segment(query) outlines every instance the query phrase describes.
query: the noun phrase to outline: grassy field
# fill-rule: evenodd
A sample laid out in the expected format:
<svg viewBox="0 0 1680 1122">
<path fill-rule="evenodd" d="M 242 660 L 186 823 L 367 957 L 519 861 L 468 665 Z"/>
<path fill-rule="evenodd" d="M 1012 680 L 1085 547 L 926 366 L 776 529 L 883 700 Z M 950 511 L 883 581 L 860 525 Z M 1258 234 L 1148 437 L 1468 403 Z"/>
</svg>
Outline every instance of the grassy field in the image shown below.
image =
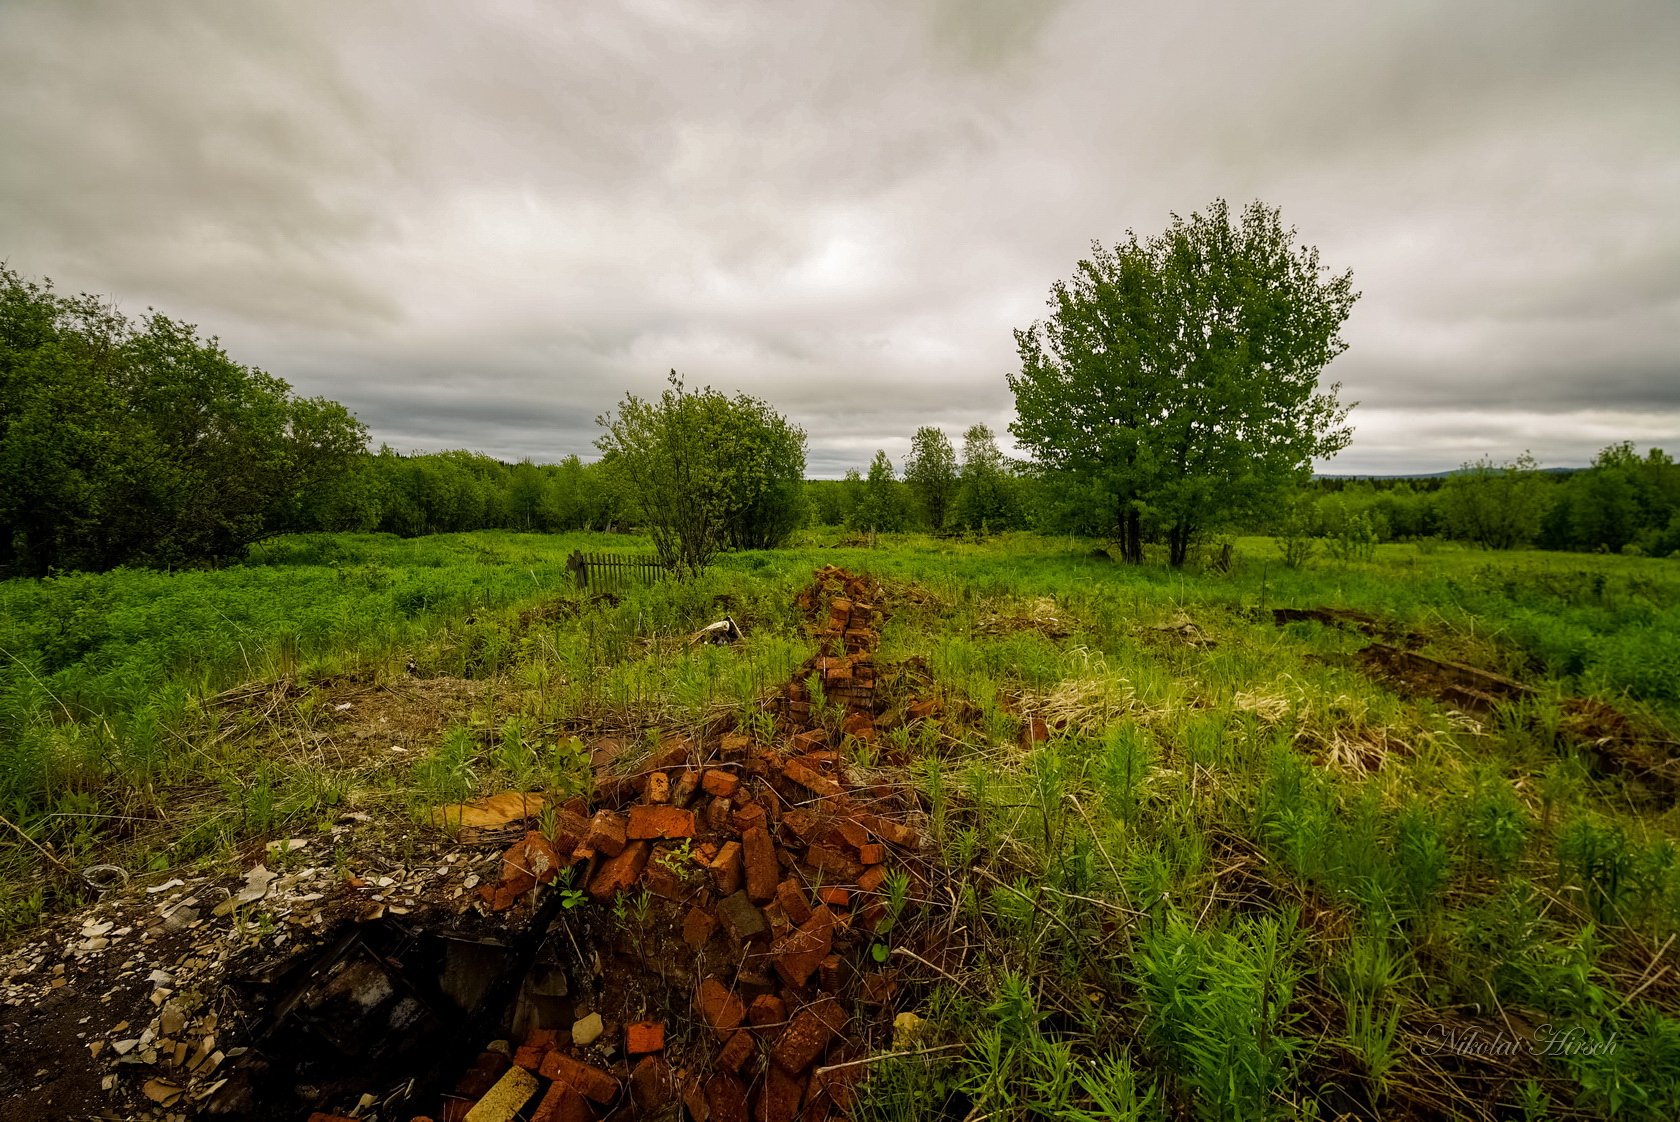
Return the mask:
<svg viewBox="0 0 1680 1122">
<path fill-rule="evenodd" d="M 792 599 L 822 563 L 874 574 L 890 591 L 880 664 L 900 664 L 945 714 L 870 751 L 908 760 L 949 878 L 926 889 L 919 921 L 963 933 L 965 969 L 925 995 L 923 1053 L 873 1065 L 869 1117 L 902 1118 L 1680 1117 L 1680 870 L 1673 762 L 1680 719 L 1680 567 L 1666 560 L 1388 545 L 1370 561 L 1285 568 L 1270 540 L 1240 540 L 1230 572 L 1118 566 L 1083 541 L 1018 536 L 968 544 L 911 536 L 864 550 L 815 530 L 787 551 L 729 556 L 699 580 L 584 598 L 563 563 L 571 549 L 645 549 L 635 539 L 490 533 L 438 537 L 318 536 L 274 540 L 237 569 L 177 574 L 122 572 L 0 585 L 0 931 L 14 933 L 84 896 L 87 865 L 113 862 L 136 874 L 225 859 L 242 842 L 329 819 L 347 806 L 394 815 L 505 785 L 567 787 L 582 776 L 579 740 L 599 731 L 694 727 L 721 709 L 757 728 L 761 702 L 811 651 Z M 1469 711 L 1371 670 L 1359 653 L 1375 630 L 1384 641 L 1502 674 L 1532 688 L 1518 699 Z M 1361 628 L 1273 619 L 1275 607 L 1352 609 L 1375 619 Z M 687 634 L 728 613 L 747 635 L 729 647 L 690 646 Z M 1045 720 L 1050 738 L 1023 745 L 1022 728 Z"/>
</svg>

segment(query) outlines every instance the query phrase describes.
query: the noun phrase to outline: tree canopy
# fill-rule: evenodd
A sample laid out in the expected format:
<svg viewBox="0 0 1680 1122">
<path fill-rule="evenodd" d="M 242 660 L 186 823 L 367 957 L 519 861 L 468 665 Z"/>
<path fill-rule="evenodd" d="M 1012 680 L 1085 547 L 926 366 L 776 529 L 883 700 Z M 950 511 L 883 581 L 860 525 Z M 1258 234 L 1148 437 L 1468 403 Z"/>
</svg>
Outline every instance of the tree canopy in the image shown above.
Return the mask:
<svg viewBox="0 0 1680 1122">
<path fill-rule="evenodd" d="M 782 544 L 801 521 L 806 434 L 760 400 L 741 394 L 732 399 L 710 388 L 690 392 L 673 370 L 667 388 L 656 402 L 627 395 L 617 412 L 598 419 L 606 430 L 597 441 L 606 471 L 621 480 L 647 526 L 661 560 L 684 574 L 701 571 L 721 549 L 769 548 Z"/>
<path fill-rule="evenodd" d="M 910 455 L 904 466 L 904 480 L 914 495 L 930 528 L 936 532 L 944 527 L 959 484 L 957 460 L 950 441 L 938 427 L 922 426 L 913 434 Z"/>
<path fill-rule="evenodd" d="M 154 312 L 136 323 L 93 295 L 65 296 L 0 267 L 0 569 L 38 575 L 58 568 L 105 569 L 124 564 L 171 566 L 233 559 L 264 535 L 297 526 L 320 492 L 365 450 L 366 430 L 336 401 L 295 396 L 280 378 L 233 361 L 214 338 L 200 339 L 195 328 Z"/>
<path fill-rule="evenodd" d="M 1173 564 L 1181 564 L 1196 533 L 1214 522 L 1252 511 L 1281 488 L 1308 475 L 1312 458 L 1333 455 L 1351 436 L 1335 385 L 1320 393 L 1319 374 L 1346 347 L 1339 334 L 1356 298 L 1349 272 L 1330 275 L 1313 247 L 1299 246 L 1277 211 L 1256 201 L 1236 215 L 1219 199 L 1203 213 L 1174 217 L 1164 233 L 1145 239 L 1132 232 L 1111 249 L 1097 243 L 1070 280 L 1053 284 L 1047 318 L 1015 333 L 1021 369 L 1009 377 L 1019 416 L 1010 429 L 1044 470 L 1071 476 L 1108 505 L 1124 557 L 1139 561 L 1145 529 L 1164 535 Z"/>
</svg>

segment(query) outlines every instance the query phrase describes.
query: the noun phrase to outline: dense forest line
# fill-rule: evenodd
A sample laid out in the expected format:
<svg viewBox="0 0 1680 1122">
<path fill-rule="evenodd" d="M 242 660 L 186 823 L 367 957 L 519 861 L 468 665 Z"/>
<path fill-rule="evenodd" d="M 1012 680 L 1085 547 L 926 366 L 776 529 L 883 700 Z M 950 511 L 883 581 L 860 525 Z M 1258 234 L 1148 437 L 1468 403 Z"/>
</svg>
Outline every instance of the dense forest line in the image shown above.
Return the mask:
<svg viewBox="0 0 1680 1122">
<path fill-rule="evenodd" d="M 715 507 L 719 548 L 776 545 L 802 525 L 846 526 L 865 534 L 916 529 L 969 534 L 1018 529 L 1116 539 L 1132 560 L 1143 542 L 1165 543 L 1175 564 L 1190 545 L 1230 533 L 1273 534 L 1292 565 L 1320 552 L 1350 558 L 1391 540 L 1457 539 L 1496 549 L 1525 547 L 1670 555 L 1680 552 L 1680 466 L 1662 450 L 1614 444 L 1582 471 L 1543 472 L 1526 456 L 1502 465 L 1484 459 L 1441 478 L 1367 480 L 1311 479 L 1301 458 L 1273 468 L 1265 487 L 1239 488 L 1247 460 L 1194 477 L 1140 482 L 1137 453 L 1116 468 L 1099 457 L 1039 455 L 1030 463 L 1005 457 L 989 427 L 977 424 L 963 433 L 960 455 L 944 431 L 925 425 L 912 436 L 910 455 L 896 467 L 884 451 L 840 481 L 804 480 L 806 435 L 761 400 L 674 388 L 656 403 L 629 397 L 598 443 L 602 459 L 507 463 L 468 450 L 405 455 L 384 447 L 370 453 L 366 428 L 336 401 L 295 396 L 284 380 L 232 360 L 214 339 L 156 312 L 133 321 L 94 296 L 68 297 L 0 268 L 0 574 L 24 575 L 136 565 L 166 568 L 237 561 L 256 540 L 291 531 L 380 531 L 406 536 L 485 529 L 544 531 L 653 529 L 684 523 L 683 512 L 659 508 L 669 500 L 704 495 Z M 1050 361 L 1032 337 L 1023 335 L 1024 370 Z M 1212 504 L 1185 500 L 1211 489 L 1227 492 Z"/>
</svg>

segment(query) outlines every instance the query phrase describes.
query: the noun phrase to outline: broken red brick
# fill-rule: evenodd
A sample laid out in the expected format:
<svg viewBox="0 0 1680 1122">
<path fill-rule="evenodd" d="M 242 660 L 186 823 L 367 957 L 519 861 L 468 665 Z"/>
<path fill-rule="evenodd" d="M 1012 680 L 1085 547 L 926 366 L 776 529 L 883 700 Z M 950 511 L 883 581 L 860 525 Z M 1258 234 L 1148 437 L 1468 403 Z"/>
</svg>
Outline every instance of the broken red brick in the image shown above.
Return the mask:
<svg viewBox="0 0 1680 1122">
<path fill-rule="evenodd" d="M 936 699 L 928 699 L 911 704 L 906 711 L 906 718 L 911 721 L 918 721 L 930 719 L 939 716 L 942 707 L 940 702 Z"/>
<path fill-rule="evenodd" d="M 870 740 L 874 738 L 876 730 L 873 718 L 867 712 L 858 711 L 848 714 L 842 724 L 842 731 L 847 735 L 860 740 Z"/>
<path fill-rule="evenodd" d="M 732 810 L 730 817 L 731 824 L 739 831 L 744 832 L 756 826 L 764 826 L 767 816 L 765 810 L 760 806 L 754 803 L 748 803 Z"/>
<path fill-rule="evenodd" d="M 736 1031 L 726 1042 L 717 1054 L 715 1062 L 717 1067 L 739 1075 L 756 1050 L 751 1032 Z"/>
<path fill-rule="evenodd" d="M 805 843 L 818 840 L 824 830 L 816 815 L 811 810 L 803 808 L 792 808 L 782 815 L 780 826 L 784 833 L 791 833 Z"/>
<path fill-rule="evenodd" d="M 650 772 L 646 777 L 643 794 L 644 798 L 650 803 L 659 804 L 671 802 L 671 782 L 667 773 L 660 771 Z"/>
<path fill-rule="evenodd" d="M 899 988 L 896 974 L 891 971 L 880 971 L 864 974 L 862 981 L 862 998 L 865 1003 L 880 1006 L 891 1004 Z"/>
<path fill-rule="evenodd" d="M 745 1010 L 742 1000 L 714 977 L 707 977 L 702 982 L 697 995 L 697 1003 L 702 1019 L 721 1037 L 735 1030 L 744 1018 Z"/>
<path fill-rule="evenodd" d="M 662 1051 L 665 1044 L 665 1025 L 661 1022 L 645 1021 L 628 1023 L 625 1027 L 625 1046 L 627 1055 L 640 1055 Z"/>
<path fill-rule="evenodd" d="M 804 1072 L 820 1055 L 829 1042 L 844 1029 L 846 1017 L 834 998 L 826 996 L 796 1013 L 772 1050 L 772 1058 L 785 1070 L 796 1073 Z"/>
<path fill-rule="evenodd" d="M 1030 748 L 1037 744 L 1044 743 L 1049 739 L 1050 731 L 1047 725 L 1041 718 L 1032 717 L 1023 724 L 1019 740 L 1021 747 Z"/>
<path fill-rule="evenodd" d="M 545 884 L 555 879 L 563 865 L 553 846 L 543 834 L 537 831 L 531 831 L 504 853 L 502 861 L 502 876 L 504 881 L 513 879 L 517 875 L 529 876 L 535 883 Z"/>
<path fill-rule="evenodd" d="M 629 844 L 616 856 L 611 858 L 600 865 L 589 885 L 589 892 L 596 900 L 605 900 L 631 887 L 640 876 L 648 861 L 651 847 L 647 841 L 637 841 Z"/>
<path fill-rule="evenodd" d="M 667 865 L 671 851 L 667 848 L 656 848 L 640 879 L 649 892 L 664 899 L 680 901 L 686 895 L 685 886 L 681 876 Z"/>
<path fill-rule="evenodd" d="M 752 1122 L 792 1122 L 797 1117 L 804 1090 L 804 1080 L 771 1064 L 758 1096 Z"/>
<path fill-rule="evenodd" d="M 835 923 L 833 913 L 824 906 L 811 914 L 808 920 L 796 930 L 772 945 L 771 950 L 775 970 L 784 983 L 791 987 L 803 986 L 825 957 L 831 953 L 833 932 Z"/>
<path fill-rule="evenodd" d="M 685 769 L 676 778 L 671 787 L 671 802 L 678 807 L 688 807 L 699 790 L 700 782 L 700 773 L 694 769 Z"/>
<path fill-rule="evenodd" d="M 821 903 L 832 908 L 844 908 L 848 906 L 850 901 L 850 891 L 843 887 L 830 885 L 818 889 L 818 898 Z"/>
<path fill-rule="evenodd" d="M 779 867 L 774 846 L 766 829 L 762 826 L 754 826 L 743 832 L 742 842 L 747 894 L 755 903 L 762 904 L 773 898 L 780 878 Z"/>
<path fill-rule="evenodd" d="M 692 906 L 685 915 L 682 928 L 682 937 L 685 943 L 697 951 L 708 942 L 717 929 L 719 920 L 699 906 Z"/>
<path fill-rule="evenodd" d="M 764 938 L 768 933 L 767 921 L 762 911 L 751 901 L 746 892 L 742 890 L 720 900 L 717 905 L 717 916 L 732 938 L 742 944 Z"/>
<path fill-rule="evenodd" d="M 544 1029 L 533 1029 L 524 1042 L 515 1052 L 513 1058 L 514 1064 L 534 1073 L 539 1067 L 543 1058 L 557 1044 L 557 1034 L 554 1030 Z"/>
<path fill-rule="evenodd" d="M 844 882 L 855 882 L 863 870 L 861 865 L 837 850 L 826 846 L 812 844 L 806 850 L 806 860 L 811 866 L 832 879 Z"/>
<path fill-rule="evenodd" d="M 858 848 L 858 860 L 867 865 L 880 865 L 885 859 L 885 847 L 878 843 L 870 843 Z"/>
<path fill-rule="evenodd" d="M 676 1085 L 671 1070 L 664 1060 L 658 1056 L 646 1055 L 632 1070 L 630 1076 L 631 1099 L 644 1114 L 655 1114 L 665 1109 L 676 1098 Z"/>
<path fill-rule="evenodd" d="M 608 1072 L 576 1059 L 559 1050 L 549 1052 L 538 1071 L 543 1077 L 568 1086 L 590 1100 L 604 1105 L 611 1102 L 618 1092 L 619 1084 Z"/>
<path fill-rule="evenodd" d="M 731 771 L 719 768 L 706 769 L 701 779 L 701 786 L 708 794 L 725 798 L 732 797 L 739 785 L 739 776 Z"/>
<path fill-rule="evenodd" d="M 776 900 L 791 923 L 797 926 L 806 922 L 811 917 L 811 910 L 803 890 L 793 878 L 786 878 L 777 885 Z"/>
<path fill-rule="evenodd" d="M 818 984 L 823 991 L 833 994 L 838 992 L 843 988 L 846 972 L 843 961 L 838 954 L 828 954 L 818 965 Z"/>
<path fill-rule="evenodd" d="M 558 1082 L 551 1085 L 531 1117 L 532 1122 L 594 1122 L 594 1113 L 587 1100 L 576 1090 L 567 1084 Z"/>
<path fill-rule="evenodd" d="M 695 817 L 692 811 L 667 805 L 651 805 L 640 804 L 630 807 L 627 834 L 630 839 L 681 839 L 694 837 L 696 831 Z"/>
<path fill-rule="evenodd" d="M 720 741 L 720 753 L 727 758 L 737 758 L 744 755 L 750 750 L 752 743 L 750 736 L 737 732 L 725 734 Z"/>
<path fill-rule="evenodd" d="M 802 731 L 794 736 L 788 742 L 789 749 L 796 753 L 805 753 L 819 748 L 827 744 L 828 738 L 826 730 L 819 728 Z"/>
<path fill-rule="evenodd" d="M 755 1027 L 762 1027 L 779 1025 L 787 1020 L 786 1004 L 780 996 L 773 994 L 762 994 L 754 999 L 747 1011 L 748 1022 Z"/>
<path fill-rule="evenodd" d="M 783 768 L 783 774 L 789 780 L 819 795 L 837 795 L 843 790 L 838 782 L 820 773 L 796 757 L 787 761 Z"/>
<path fill-rule="evenodd" d="M 705 1100 L 709 1109 L 709 1122 L 750 1122 L 748 1102 L 745 1089 L 740 1080 L 729 1073 L 720 1071 L 713 1074 L 705 1084 Z"/>
<path fill-rule="evenodd" d="M 870 841 L 869 832 L 863 825 L 851 818 L 837 818 L 830 823 L 831 834 L 837 836 L 843 843 L 854 851 Z"/>
<path fill-rule="evenodd" d="M 731 801 L 725 797 L 715 797 L 707 800 L 704 808 L 703 815 L 707 830 L 714 833 L 721 833 L 730 827 Z"/>
<path fill-rule="evenodd" d="M 886 879 L 886 866 L 878 864 L 867 867 L 857 879 L 857 884 L 860 891 L 872 894 L 879 893 Z"/>
<path fill-rule="evenodd" d="M 857 820 L 879 838 L 894 845 L 914 849 L 918 847 L 919 835 L 914 828 L 875 815 L 860 815 Z"/>
<path fill-rule="evenodd" d="M 720 896 L 729 896 L 740 890 L 743 881 L 742 854 L 742 844 L 735 841 L 727 841 L 720 847 L 716 856 L 708 866 L 708 871 L 715 889 Z"/>
<path fill-rule="evenodd" d="M 627 845 L 626 822 L 622 815 L 604 809 L 597 812 L 590 820 L 584 839 L 585 845 L 609 857 L 617 857 Z"/>
</svg>

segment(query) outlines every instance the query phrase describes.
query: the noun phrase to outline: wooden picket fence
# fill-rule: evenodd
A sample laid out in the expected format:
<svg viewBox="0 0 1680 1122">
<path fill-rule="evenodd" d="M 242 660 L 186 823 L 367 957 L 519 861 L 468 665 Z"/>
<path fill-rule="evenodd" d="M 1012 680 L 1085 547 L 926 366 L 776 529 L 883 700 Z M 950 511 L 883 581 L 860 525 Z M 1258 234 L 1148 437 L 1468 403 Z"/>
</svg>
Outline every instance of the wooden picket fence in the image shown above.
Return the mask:
<svg viewBox="0 0 1680 1122">
<path fill-rule="evenodd" d="M 632 585 L 649 584 L 671 575 L 671 571 L 651 555 L 621 555 L 575 551 L 567 558 L 567 567 L 573 574 L 580 588 L 597 592 L 623 589 Z"/>
</svg>

